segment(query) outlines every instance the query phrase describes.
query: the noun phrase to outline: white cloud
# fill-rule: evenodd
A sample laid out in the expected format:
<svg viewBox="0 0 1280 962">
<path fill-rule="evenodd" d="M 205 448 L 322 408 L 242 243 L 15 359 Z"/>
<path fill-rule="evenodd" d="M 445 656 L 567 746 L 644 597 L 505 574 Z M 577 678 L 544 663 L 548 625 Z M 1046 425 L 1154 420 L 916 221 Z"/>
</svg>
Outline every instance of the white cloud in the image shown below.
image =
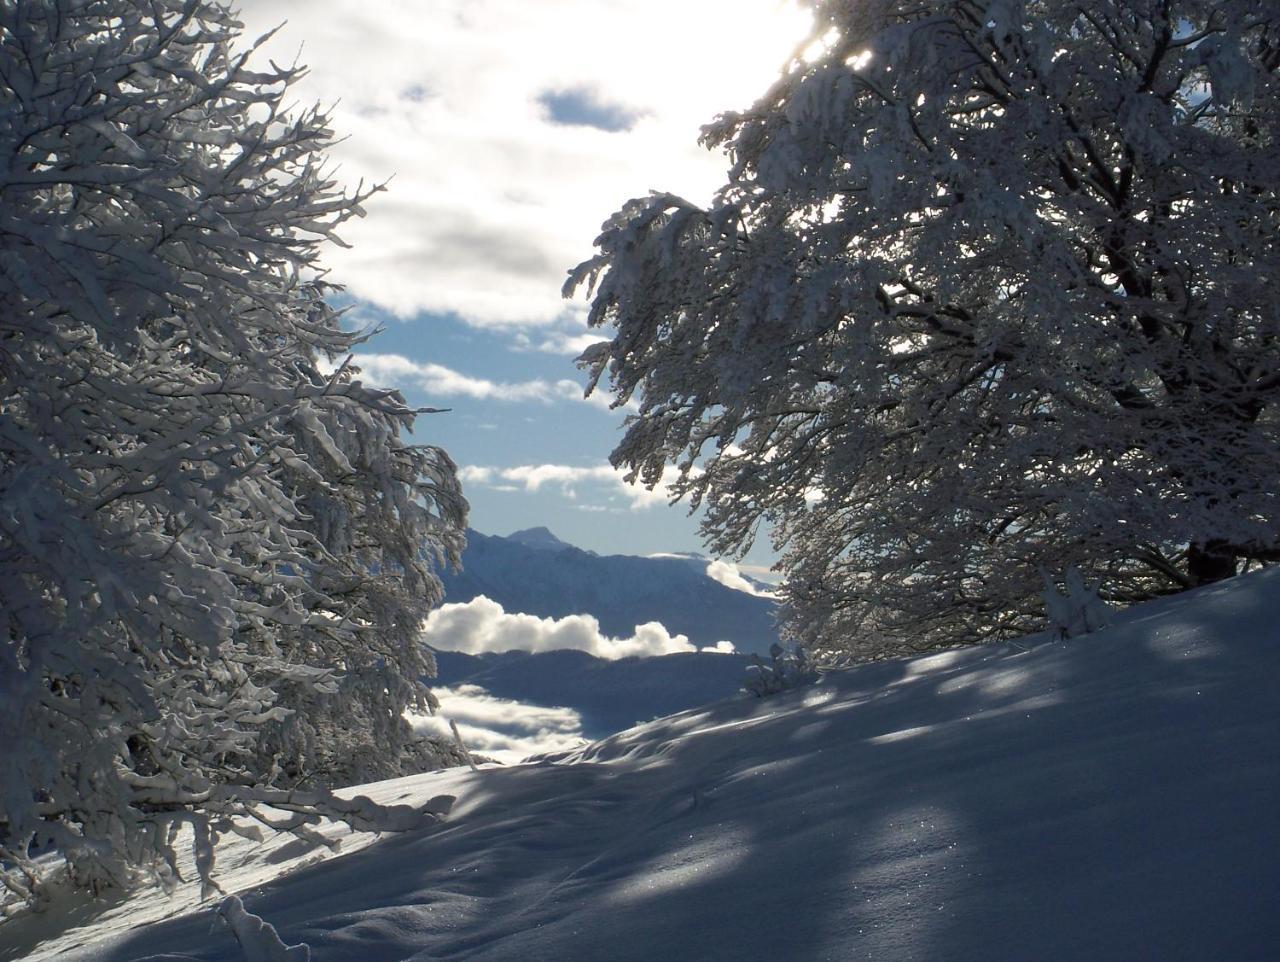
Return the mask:
<svg viewBox="0 0 1280 962">
<path fill-rule="evenodd" d="M 766 90 L 802 35 L 807 17 L 779 0 L 537 0 L 396 0 L 359 4 L 341 0 L 244 0 L 238 5 L 250 38 L 289 20 L 259 56 L 289 63 L 297 52 L 311 70 L 290 92 L 290 102 L 334 104 L 333 126 L 345 139 L 329 151 L 343 183 L 391 181 L 386 192 L 368 200 L 366 218 L 349 222 L 341 232 L 351 250 L 329 249 L 325 263 L 354 296 L 406 317 L 425 310 L 454 312 L 476 326 L 550 324 L 580 315 L 582 307 L 563 303 L 558 292 L 567 268 L 590 255 L 600 223 L 626 200 L 658 187 L 704 201 L 722 181 L 728 162 L 696 145 L 699 127 L 723 110 L 744 107 Z M 557 122 L 546 98 L 567 92 L 584 104 L 608 105 L 628 124 Z"/>
<path fill-rule="evenodd" d="M 576 466 L 552 464 L 521 465 L 509 467 L 465 466 L 460 469 L 459 476 L 463 482 L 501 489 L 514 483 L 528 493 L 535 493 L 546 487 L 556 487 L 566 498 L 577 500 L 579 488 L 591 487 L 604 496 L 623 497 L 632 511 L 643 510 L 670 503 L 671 485 L 678 479 L 678 471 L 670 466 L 664 469 L 663 477 L 653 490 L 626 481 L 626 472 L 606 463 L 592 466 Z"/>
<path fill-rule="evenodd" d="M 736 566 L 740 572 L 745 574 L 758 581 L 762 581 L 768 584 L 775 585 L 781 581 L 781 575 L 769 565 L 738 563 Z"/>
<path fill-rule="evenodd" d="M 726 640 L 722 640 L 717 642 L 714 646 L 704 646 L 698 650 L 703 653 L 732 654 L 737 654 L 736 648 L 732 642 Z"/>
<path fill-rule="evenodd" d="M 434 716 L 407 715 L 416 732 L 453 741 L 450 720 L 457 723 L 464 742 L 470 751 L 490 757 L 506 764 L 512 764 L 532 754 L 570 750 L 584 743 L 581 715 L 573 708 L 537 706 L 493 696 L 478 685 L 461 685 L 454 688 L 434 688 L 440 707 Z"/>
<path fill-rule="evenodd" d="M 760 597 L 771 598 L 777 598 L 777 593 L 761 589 L 743 577 L 737 565 L 733 563 L 720 560 L 712 560 L 707 564 L 706 573 L 708 577 L 730 588 Z"/>
<path fill-rule="evenodd" d="M 570 379 L 561 379 L 554 382 L 540 379 L 517 382 L 498 382 L 465 374 L 440 364 L 416 361 L 398 354 L 374 353 L 360 353 L 353 356 L 352 365 L 360 369 L 360 379 L 377 386 L 401 389 L 416 388 L 436 397 L 462 397 L 483 400 L 550 403 L 563 400 L 586 404 L 604 410 L 609 410 L 609 396 L 603 392 L 584 398 L 582 385 Z"/>
<path fill-rule="evenodd" d="M 464 397 L 510 401 L 548 401 L 562 393 L 549 382 L 541 380 L 510 383 L 496 382 L 463 374 L 445 366 L 428 362 L 418 362 L 397 354 L 364 353 L 355 355 L 352 364 L 360 369 L 361 379 L 380 386 L 400 388 L 415 387 L 434 395 L 449 397 Z"/>
<path fill-rule="evenodd" d="M 577 357 L 590 346 L 607 340 L 599 332 L 579 330 L 558 330 L 552 332 L 531 336 L 523 332 L 516 332 L 513 339 L 513 345 L 517 350 L 533 351 Z"/>
<path fill-rule="evenodd" d="M 566 400 L 587 404 L 604 411 L 613 410 L 612 403 L 612 396 L 605 390 L 597 390 L 588 396 L 584 394 L 584 385 L 569 379 L 562 379 L 557 381 L 555 386 L 558 396 Z M 638 405 L 632 401 L 620 406 L 622 410 L 631 411 L 638 410 Z"/>
<path fill-rule="evenodd" d="M 473 653 L 518 650 L 534 652 L 567 649 L 584 651 L 601 658 L 612 659 L 634 656 L 652 656 L 697 650 L 684 635 L 671 635 L 659 621 L 636 626 L 630 638 L 612 638 L 602 633 L 597 619 L 590 615 L 573 615 L 558 619 L 519 613 L 507 613 L 500 604 L 482 595 L 466 603 L 444 605 L 430 612 L 423 628 L 421 640 L 437 649 Z"/>
</svg>

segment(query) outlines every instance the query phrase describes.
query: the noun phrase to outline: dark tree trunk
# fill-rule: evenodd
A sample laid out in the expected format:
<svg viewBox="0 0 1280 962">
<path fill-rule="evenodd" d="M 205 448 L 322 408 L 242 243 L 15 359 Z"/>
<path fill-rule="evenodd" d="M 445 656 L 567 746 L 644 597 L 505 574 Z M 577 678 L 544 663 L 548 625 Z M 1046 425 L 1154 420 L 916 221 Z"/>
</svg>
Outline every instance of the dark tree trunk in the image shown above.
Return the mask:
<svg viewBox="0 0 1280 962">
<path fill-rule="evenodd" d="M 1187 572 L 1193 586 L 1207 584 L 1233 577 L 1237 572 L 1237 559 L 1236 554 L 1227 542 L 1215 538 L 1202 543 L 1194 543 L 1190 545 L 1187 558 Z"/>
</svg>

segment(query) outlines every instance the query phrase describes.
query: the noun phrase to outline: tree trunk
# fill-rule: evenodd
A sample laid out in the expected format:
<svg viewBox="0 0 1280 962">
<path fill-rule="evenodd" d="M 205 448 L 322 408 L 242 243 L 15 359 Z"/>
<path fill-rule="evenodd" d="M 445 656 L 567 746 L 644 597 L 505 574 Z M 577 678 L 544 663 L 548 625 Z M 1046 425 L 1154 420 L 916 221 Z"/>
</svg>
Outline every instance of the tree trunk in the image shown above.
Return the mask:
<svg viewBox="0 0 1280 962">
<path fill-rule="evenodd" d="M 1208 584 L 1232 577 L 1237 573 L 1237 559 L 1235 553 L 1227 542 L 1219 539 L 1211 539 L 1201 543 L 1192 543 L 1188 549 L 1187 570 L 1193 586 Z"/>
</svg>

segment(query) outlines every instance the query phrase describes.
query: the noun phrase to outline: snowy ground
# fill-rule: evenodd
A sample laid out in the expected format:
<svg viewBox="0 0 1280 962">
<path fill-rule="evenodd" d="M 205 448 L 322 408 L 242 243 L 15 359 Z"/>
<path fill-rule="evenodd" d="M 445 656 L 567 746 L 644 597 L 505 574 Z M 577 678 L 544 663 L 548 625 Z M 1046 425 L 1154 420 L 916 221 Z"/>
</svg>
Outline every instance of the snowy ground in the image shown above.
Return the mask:
<svg viewBox="0 0 1280 962">
<path fill-rule="evenodd" d="M 222 857 L 222 882 L 291 943 L 309 942 L 315 960 L 548 960 L 874 960 L 1264 959 L 1280 957 L 1280 762 L 1280 569 L 1134 610 L 1108 630 L 1074 641 L 992 646 L 875 665 L 827 676 L 815 687 L 761 701 L 740 697 L 640 726 L 577 751 L 508 768 L 438 773 L 365 787 L 375 799 L 405 802 L 447 793 L 459 797 L 450 818 L 427 833 L 350 840 L 348 854 L 319 863 L 295 841 L 232 845 Z M 211 906 L 148 891 L 125 903 L 73 904 L 44 918 L 0 925 L 0 959 L 119 960 L 239 960 L 243 957 Z"/>
</svg>

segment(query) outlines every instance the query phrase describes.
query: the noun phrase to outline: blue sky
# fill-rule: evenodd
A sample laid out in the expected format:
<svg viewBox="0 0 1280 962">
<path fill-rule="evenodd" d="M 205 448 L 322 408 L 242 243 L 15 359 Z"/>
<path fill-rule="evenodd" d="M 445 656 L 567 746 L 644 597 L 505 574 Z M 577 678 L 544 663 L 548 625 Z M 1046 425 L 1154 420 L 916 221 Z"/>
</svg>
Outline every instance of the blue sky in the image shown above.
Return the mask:
<svg viewBox="0 0 1280 962">
<path fill-rule="evenodd" d="M 623 413 L 608 409 L 606 394 L 590 402 L 581 399 L 584 380 L 566 351 L 553 352 L 546 338 L 520 338 L 507 329 L 475 328 L 453 316 L 425 313 L 403 321 L 367 305 L 358 306 L 360 322 L 380 321 L 384 330 L 357 355 L 368 379 L 398 387 L 412 405 L 450 408 L 444 413 L 419 416 L 415 438 L 444 447 L 461 467 L 474 527 L 487 533 L 505 534 L 523 527 L 545 525 L 566 541 L 604 553 L 646 553 L 699 549 L 695 523 L 684 506 L 668 507 L 662 495 L 625 486 L 619 473 L 608 467 L 608 455 L 620 437 Z M 763 562 L 768 554 L 757 551 L 755 560 Z"/>
<path fill-rule="evenodd" d="M 594 338 L 585 327 L 586 302 L 564 302 L 559 293 L 567 269 L 589 256 L 601 223 L 629 198 L 660 188 L 705 203 L 723 181 L 727 162 L 697 146 L 699 128 L 721 111 L 745 107 L 765 91 L 806 33 L 808 19 L 788 0 L 387 0 L 372 5 L 337 0 L 244 0 L 239 7 L 249 38 L 287 22 L 257 55 L 308 64 L 309 72 L 292 90 L 296 103 L 330 105 L 332 127 L 344 139 L 329 151 L 339 183 L 387 183 L 341 232 L 350 249 L 331 247 L 323 260 L 332 280 L 347 287 L 354 323 L 385 328 L 357 357 L 367 380 L 401 389 L 412 404 L 453 409 L 420 419 L 416 439 L 444 446 L 460 465 L 475 528 L 491 534 L 544 524 L 566 540 L 595 551 L 640 554 L 701 549 L 696 522 L 682 505 L 667 507 L 663 495 L 627 487 L 607 464 L 623 418 L 603 397 L 584 403 L 574 357 Z M 773 560 L 763 543 L 747 559 L 754 566 Z"/>
</svg>

